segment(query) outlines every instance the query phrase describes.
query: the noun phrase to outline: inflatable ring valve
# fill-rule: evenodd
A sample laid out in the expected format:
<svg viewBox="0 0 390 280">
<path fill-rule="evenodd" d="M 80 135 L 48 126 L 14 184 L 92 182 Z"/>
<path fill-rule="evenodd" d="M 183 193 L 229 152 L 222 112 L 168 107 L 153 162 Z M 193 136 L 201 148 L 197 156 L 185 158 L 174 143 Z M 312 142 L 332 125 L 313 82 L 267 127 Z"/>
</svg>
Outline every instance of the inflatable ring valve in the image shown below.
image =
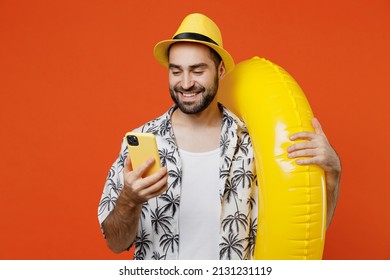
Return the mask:
<svg viewBox="0 0 390 280">
<path fill-rule="evenodd" d="M 258 223 L 254 259 L 322 259 L 325 238 L 326 224 L 326 203 L 325 178 L 322 169 L 314 165 L 300 166 L 295 163 L 295 159 L 288 159 L 286 148 L 293 143 L 288 137 L 294 133 L 304 131 L 314 132 L 311 122 L 313 114 L 309 104 L 303 92 L 295 80 L 281 67 L 263 58 L 255 57 L 235 65 L 235 69 L 220 82 L 219 101 L 246 123 L 253 145 L 254 149 L 259 189 L 258 212 Z"/>
</svg>

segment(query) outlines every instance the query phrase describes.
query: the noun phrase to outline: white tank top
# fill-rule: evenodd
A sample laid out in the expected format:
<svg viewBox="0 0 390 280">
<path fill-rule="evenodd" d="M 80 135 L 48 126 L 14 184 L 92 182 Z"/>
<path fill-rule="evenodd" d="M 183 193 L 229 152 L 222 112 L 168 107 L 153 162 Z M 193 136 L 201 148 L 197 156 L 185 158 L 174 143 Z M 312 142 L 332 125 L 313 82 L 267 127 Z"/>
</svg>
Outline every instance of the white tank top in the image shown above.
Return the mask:
<svg viewBox="0 0 390 280">
<path fill-rule="evenodd" d="M 179 259 L 187 260 L 192 259 L 204 260 L 219 259 L 219 234 L 221 205 L 219 191 L 219 162 L 220 158 L 219 149 L 203 153 L 195 153 L 179 150 L 181 157 L 183 166 L 182 189 L 180 200 L 179 229 Z"/>
</svg>

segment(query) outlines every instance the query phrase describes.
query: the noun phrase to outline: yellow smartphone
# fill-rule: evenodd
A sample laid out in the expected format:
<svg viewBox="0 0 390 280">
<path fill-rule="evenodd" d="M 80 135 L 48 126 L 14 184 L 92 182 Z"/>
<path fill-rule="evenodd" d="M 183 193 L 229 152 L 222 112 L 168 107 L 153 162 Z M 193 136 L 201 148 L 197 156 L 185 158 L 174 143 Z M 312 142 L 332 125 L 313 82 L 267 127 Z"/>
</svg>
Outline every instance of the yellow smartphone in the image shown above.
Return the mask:
<svg viewBox="0 0 390 280">
<path fill-rule="evenodd" d="M 140 165 L 145 162 L 150 158 L 154 158 L 155 160 L 154 164 L 147 170 L 143 177 L 146 177 L 154 173 L 160 169 L 161 165 L 157 144 L 155 135 L 150 133 L 138 133 L 128 132 L 125 137 L 127 142 L 127 146 L 129 151 L 130 159 L 132 164 L 133 170 L 137 168 Z"/>
</svg>

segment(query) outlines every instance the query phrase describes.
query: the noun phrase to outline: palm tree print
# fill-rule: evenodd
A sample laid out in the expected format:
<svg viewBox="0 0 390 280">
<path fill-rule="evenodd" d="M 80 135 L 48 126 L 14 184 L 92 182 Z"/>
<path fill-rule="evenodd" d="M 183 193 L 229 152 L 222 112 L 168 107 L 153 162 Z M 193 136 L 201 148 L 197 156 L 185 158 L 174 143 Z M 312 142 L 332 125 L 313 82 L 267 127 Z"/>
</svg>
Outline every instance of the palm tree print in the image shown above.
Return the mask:
<svg viewBox="0 0 390 280">
<path fill-rule="evenodd" d="M 120 184 L 117 183 L 119 182 L 114 182 L 115 178 L 114 177 L 112 178 L 107 179 L 106 183 L 108 187 L 110 187 L 112 193 L 113 191 L 116 196 L 120 196 L 119 195 L 121 189 Z"/>
<path fill-rule="evenodd" d="M 170 227 L 172 226 L 170 220 L 172 220 L 172 218 L 173 217 L 165 215 L 168 214 L 161 208 L 156 208 L 156 211 L 151 211 L 151 220 L 153 229 L 156 234 L 159 234 L 159 229 L 163 230 L 164 234 L 165 233 L 170 231 Z"/>
<path fill-rule="evenodd" d="M 248 223 L 248 219 L 246 215 L 239 211 L 237 211 L 233 214 L 235 215 L 228 215 L 222 222 L 223 229 L 225 232 L 226 227 L 229 227 L 229 231 L 231 232 L 233 231 L 233 227 L 235 224 L 236 228 L 236 232 L 239 232 L 239 228 L 240 224 L 242 226 L 244 230 L 246 230 Z"/>
<path fill-rule="evenodd" d="M 229 169 L 220 169 L 220 177 L 221 179 L 228 178 L 230 173 Z"/>
<path fill-rule="evenodd" d="M 242 162 L 242 166 L 233 172 L 234 176 L 233 174 L 232 183 L 236 185 L 237 185 L 241 183 L 243 187 L 244 188 L 246 187 L 244 186 L 250 187 L 250 182 L 252 182 L 253 181 L 255 176 L 251 170 L 247 170 L 245 166 L 244 165 L 244 159 Z"/>
<path fill-rule="evenodd" d="M 127 156 L 128 152 L 127 153 L 127 148 L 126 146 L 125 151 L 122 155 L 121 153 L 118 159 L 118 165 L 122 170 L 124 167 Z"/>
<path fill-rule="evenodd" d="M 167 162 L 170 162 L 175 165 L 177 164 L 176 159 L 174 155 L 174 151 L 169 151 L 169 150 L 164 148 L 164 149 L 159 150 L 159 154 L 162 165 L 163 166 L 167 166 Z"/>
<path fill-rule="evenodd" d="M 143 260 L 145 259 L 145 255 L 142 251 L 138 251 L 136 250 L 134 254 L 134 255 L 133 259 L 136 260 Z"/>
<path fill-rule="evenodd" d="M 247 246 L 245 247 L 246 257 L 248 260 L 254 253 L 255 245 L 257 229 L 257 218 L 256 218 L 252 221 L 250 221 L 249 232 L 249 236 L 244 239 L 247 241 Z"/>
<path fill-rule="evenodd" d="M 135 246 L 139 249 L 137 250 L 145 256 L 148 249 L 149 251 L 152 245 L 152 241 L 148 238 L 150 238 L 150 234 L 147 234 L 145 230 L 142 230 L 140 235 L 136 237 Z"/>
<path fill-rule="evenodd" d="M 160 239 L 160 243 L 163 247 L 163 249 L 167 254 L 168 249 L 171 248 L 171 250 L 172 254 L 175 250 L 175 248 L 178 248 L 179 244 L 179 238 L 178 234 L 167 233 L 163 235 L 162 235 Z"/>
<path fill-rule="evenodd" d="M 146 202 L 142 204 L 141 216 L 144 220 L 145 219 L 148 212 L 149 212 L 148 209 L 148 202 Z"/>
<path fill-rule="evenodd" d="M 159 130 L 159 135 L 162 136 L 163 136 L 169 133 L 171 129 L 171 125 L 169 119 L 164 119 L 166 120 L 162 121 L 157 130 L 158 132 Z"/>
<path fill-rule="evenodd" d="M 242 151 L 244 155 L 247 155 L 249 151 L 248 147 L 250 143 L 247 138 L 249 137 L 243 137 L 238 140 L 237 147 Z"/>
<path fill-rule="evenodd" d="M 116 168 L 112 166 L 110 169 L 110 170 L 107 176 L 107 180 L 115 178 L 116 172 Z"/>
<path fill-rule="evenodd" d="M 228 127 L 232 127 L 232 126 L 235 121 L 233 117 L 229 115 L 225 114 L 223 116 L 223 121 L 224 125 L 226 125 Z"/>
<path fill-rule="evenodd" d="M 232 254 L 234 253 L 240 258 L 238 259 L 242 259 L 242 252 L 244 248 L 241 244 L 242 240 L 238 238 L 238 234 L 234 234 L 231 232 L 228 237 L 229 238 L 223 237 L 223 241 L 225 241 L 220 244 L 220 259 L 224 259 L 224 256 L 227 255 L 228 260 L 232 259 Z"/>
<path fill-rule="evenodd" d="M 154 251 L 152 257 L 153 260 L 164 260 L 166 257 L 166 255 L 162 255 L 162 257 L 159 252 Z"/>
<path fill-rule="evenodd" d="M 157 126 L 155 121 L 153 121 L 149 123 L 144 126 L 143 126 L 141 131 L 143 132 L 150 133 L 154 133 L 158 128 L 158 126 Z"/>
<path fill-rule="evenodd" d="M 162 207 L 164 212 L 171 210 L 171 215 L 174 216 L 179 207 L 180 197 L 181 196 L 176 195 L 175 197 L 172 191 L 170 191 L 169 194 L 162 194 L 160 197 L 160 199 L 167 203 L 163 206 Z"/>
<path fill-rule="evenodd" d="M 252 211 L 254 208 L 256 204 L 256 201 L 254 197 L 252 196 L 250 196 L 247 201 L 247 205 L 248 205 L 250 210 Z"/>
<path fill-rule="evenodd" d="M 221 154 L 219 155 L 223 156 L 226 152 L 226 150 L 227 150 L 230 143 L 230 141 L 229 137 L 225 134 L 221 136 L 220 145 L 220 150 Z"/>
<path fill-rule="evenodd" d="M 230 203 L 231 199 L 234 198 L 236 205 L 236 207 L 238 207 L 237 205 L 236 198 L 238 195 L 237 190 L 237 186 L 235 185 L 230 183 L 230 181 L 227 181 L 225 188 L 224 195 L 227 202 Z"/>
<path fill-rule="evenodd" d="M 112 196 L 110 191 L 110 193 L 107 196 L 103 197 L 100 202 L 99 207 L 98 215 L 100 215 L 106 211 L 110 211 L 115 207 L 117 199 L 117 197 L 116 195 Z"/>
<path fill-rule="evenodd" d="M 169 170 L 168 174 L 170 179 L 171 177 L 172 179 L 172 181 L 169 186 L 169 190 L 171 188 L 175 188 L 179 185 L 181 185 L 182 174 L 182 170 L 178 168 L 175 170 Z"/>
</svg>

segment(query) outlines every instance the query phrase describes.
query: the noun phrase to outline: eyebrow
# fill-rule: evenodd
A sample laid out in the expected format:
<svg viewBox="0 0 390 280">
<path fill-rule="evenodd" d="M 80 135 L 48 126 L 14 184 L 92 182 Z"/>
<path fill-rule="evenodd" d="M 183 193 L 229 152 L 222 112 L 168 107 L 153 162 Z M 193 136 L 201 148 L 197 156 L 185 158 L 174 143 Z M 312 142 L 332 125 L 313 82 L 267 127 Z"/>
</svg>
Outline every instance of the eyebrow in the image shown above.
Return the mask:
<svg viewBox="0 0 390 280">
<path fill-rule="evenodd" d="M 189 66 L 190 70 L 192 70 L 198 68 L 204 67 L 208 67 L 208 64 L 204 63 L 200 63 L 192 65 Z M 182 66 L 171 63 L 169 63 L 169 67 L 170 69 L 173 68 L 181 69 L 182 67 Z"/>
</svg>

